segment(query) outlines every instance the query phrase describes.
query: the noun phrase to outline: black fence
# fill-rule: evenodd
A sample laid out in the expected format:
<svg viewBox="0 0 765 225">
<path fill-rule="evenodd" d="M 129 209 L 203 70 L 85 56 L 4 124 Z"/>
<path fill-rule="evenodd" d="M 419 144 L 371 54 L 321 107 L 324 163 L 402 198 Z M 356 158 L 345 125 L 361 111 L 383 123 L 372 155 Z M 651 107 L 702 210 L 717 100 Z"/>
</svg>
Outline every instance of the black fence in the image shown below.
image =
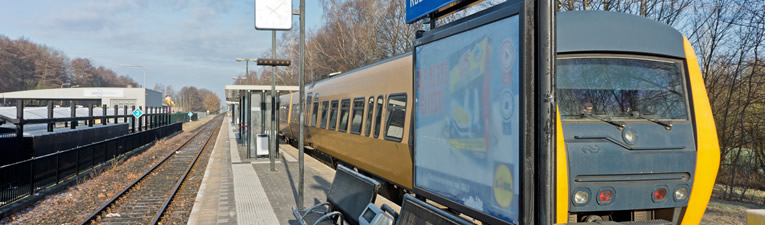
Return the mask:
<svg viewBox="0 0 765 225">
<path fill-rule="evenodd" d="M 137 148 L 178 132 L 182 130 L 182 123 L 174 123 L 139 132 L 133 133 L 120 137 L 109 139 L 79 147 L 21 161 L 6 165 L 0 166 L 0 208 L 17 200 L 33 194 L 38 191 L 70 179 L 110 161 Z"/>
<path fill-rule="evenodd" d="M 15 139 L 14 144 L 4 146 L 23 150 L 27 148 L 31 148 L 23 135 L 24 125 L 31 124 L 48 124 L 48 132 L 52 132 L 56 123 L 64 122 L 66 127 L 75 129 L 80 122 L 92 127 L 98 119 L 103 126 L 110 122 L 118 123 L 120 119 L 124 123 L 130 122 L 127 135 L 101 140 L 73 148 L 39 156 L 33 155 L 27 158 L 0 166 L 0 212 L 5 206 L 52 186 L 76 177 L 81 174 L 110 162 L 124 154 L 154 141 L 182 131 L 182 122 L 172 122 L 169 108 L 148 107 L 145 114 L 138 118 L 128 113 L 128 108 L 124 106 L 122 115 L 118 115 L 118 107 L 113 107 L 114 115 L 106 115 L 106 104 L 101 116 L 93 116 L 93 106 L 89 106 L 89 117 L 77 117 L 73 106 L 72 109 L 72 117 L 62 118 L 54 118 L 52 102 L 48 104 L 48 118 L 38 119 L 23 119 L 24 105 L 20 99 L 17 103 L 17 118 L 12 119 L 0 116 L 0 123 L 13 123 L 15 127 L 15 135 L 6 139 Z"/>
</svg>

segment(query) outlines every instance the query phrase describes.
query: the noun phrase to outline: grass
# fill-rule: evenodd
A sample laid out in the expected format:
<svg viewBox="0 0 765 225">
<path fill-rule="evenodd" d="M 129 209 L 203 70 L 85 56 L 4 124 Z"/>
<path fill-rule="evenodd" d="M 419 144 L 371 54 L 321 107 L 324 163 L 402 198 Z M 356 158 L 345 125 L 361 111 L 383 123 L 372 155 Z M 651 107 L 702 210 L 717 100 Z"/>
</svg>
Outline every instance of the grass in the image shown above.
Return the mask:
<svg viewBox="0 0 765 225">
<path fill-rule="evenodd" d="M 714 199 L 711 199 L 708 205 L 704 215 L 700 224 L 732 224 L 730 225 L 739 224 L 746 224 L 746 219 L 745 210 L 752 208 L 754 206 L 745 205 L 741 203 L 737 202 L 726 201 Z"/>
<path fill-rule="evenodd" d="M 745 203 L 756 204 L 754 205 L 761 204 L 765 201 L 765 191 L 754 189 L 748 189 L 744 195 L 744 196 L 740 201 Z M 728 186 L 723 184 L 716 184 L 713 190 L 712 197 L 713 198 L 721 199 L 728 194 Z M 736 197 L 740 196 L 744 189 L 739 187 L 734 187 L 733 192 Z"/>
<path fill-rule="evenodd" d="M 727 187 L 726 185 L 716 184 L 713 193 L 704 215 L 700 224 L 746 224 L 746 216 L 745 211 L 748 209 L 765 209 L 765 205 L 752 204 L 739 201 L 727 201 L 718 199 L 716 196 L 723 196 Z M 754 196 L 762 203 L 760 197 L 765 196 L 765 192 L 761 191 L 755 191 L 749 190 L 747 196 Z M 740 194 L 742 190 L 738 188 L 734 188 L 734 192 L 739 193 Z"/>
</svg>

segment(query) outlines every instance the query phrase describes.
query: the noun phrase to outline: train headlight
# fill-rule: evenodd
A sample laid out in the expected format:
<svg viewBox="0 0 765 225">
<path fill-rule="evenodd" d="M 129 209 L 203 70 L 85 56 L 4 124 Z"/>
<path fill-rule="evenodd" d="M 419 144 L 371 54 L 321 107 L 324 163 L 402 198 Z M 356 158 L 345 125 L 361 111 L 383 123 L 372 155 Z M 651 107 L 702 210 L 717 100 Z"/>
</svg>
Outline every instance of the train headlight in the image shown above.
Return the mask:
<svg viewBox="0 0 765 225">
<path fill-rule="evenodd" d="M 584 190 L 579 190 L 575 192 L 574 199 L 574 203 L 577 205 L 582 205 L 586 204 L 589 200 L 589 192 Z"/>
<path fill-rule="evenodd" d="M 624 141 L 628 144 L 634 144 L 636 139 L 637 139 L 637 135 L 635 131 L 631 129 L 627 128 L 629 129 L 624 129 L 622 135 Z"/>
<path fill-rule="evenodd" d="M 688 194 L 688 188 L 686 187 L 681 187 L 677 189 L 676 189 L 674 193 L 675 200 L 680 201 L 680 200 L 684 200 L 687 198 Z"/>
</svg>

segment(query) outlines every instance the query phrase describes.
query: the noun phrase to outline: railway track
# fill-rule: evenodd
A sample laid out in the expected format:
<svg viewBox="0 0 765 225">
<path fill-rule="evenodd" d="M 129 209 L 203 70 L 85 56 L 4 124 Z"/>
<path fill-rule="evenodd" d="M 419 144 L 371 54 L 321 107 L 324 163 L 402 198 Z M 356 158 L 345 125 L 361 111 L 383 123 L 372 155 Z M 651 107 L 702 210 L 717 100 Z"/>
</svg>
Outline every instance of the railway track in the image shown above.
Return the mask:
<svg viewBox="0 0 765 225">
<path fill-rule="evenodd" d="M 150 169 L 140 177 L 87 217 L 79 224 L 157 224 L 162 217 L 165 211 L 199 157 L 217 134 L 223 117 L 218 117 L 207 123 L 183 144 Z"/>
</svg>

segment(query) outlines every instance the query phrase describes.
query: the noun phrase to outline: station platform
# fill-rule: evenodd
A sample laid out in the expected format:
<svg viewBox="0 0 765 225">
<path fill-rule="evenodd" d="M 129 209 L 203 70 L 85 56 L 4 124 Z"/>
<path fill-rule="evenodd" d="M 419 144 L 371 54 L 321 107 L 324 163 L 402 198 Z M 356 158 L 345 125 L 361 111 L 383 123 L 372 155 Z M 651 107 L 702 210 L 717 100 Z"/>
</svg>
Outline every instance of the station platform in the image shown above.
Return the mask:
<svg viewBox="0 0 765 225">
<path fill-rule="evenodd" d="M 191 213 L 188 224 L 280 224 L 284 225 L 293 224 L 298 224 L 291 211 L 297 206 L 298 191 L 298 150 L 287 144 L 280 144 L 280 157 L 276 160 L 275 172 L 270 172 L 270 162 L 268 158 L 247 158 L 245 153 L 246 147 L 238 144 L 235 129 L 229 122 L 224 122 L 219 133 Z M 306 155 L 305 157 L 304 208 L 326 200 L 326 194 L 330 187 L 335 173 L 334 169 Z M 380 205 L 384 203 L 392 206 L 397 209 L 398 207 L 378 195 L 376 204 Z"/>
</svg>

